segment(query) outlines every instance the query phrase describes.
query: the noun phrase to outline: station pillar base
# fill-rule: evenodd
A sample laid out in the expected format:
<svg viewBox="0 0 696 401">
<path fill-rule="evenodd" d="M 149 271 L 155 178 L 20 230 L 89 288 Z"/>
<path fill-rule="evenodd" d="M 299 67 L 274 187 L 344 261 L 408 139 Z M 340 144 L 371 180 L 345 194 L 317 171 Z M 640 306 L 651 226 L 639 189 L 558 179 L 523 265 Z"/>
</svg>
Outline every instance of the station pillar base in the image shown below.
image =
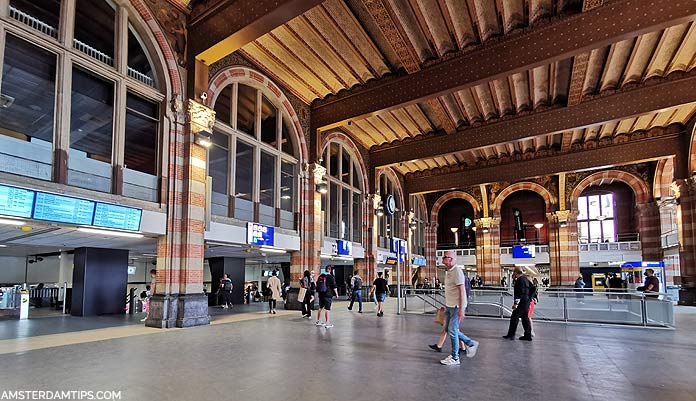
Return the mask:
<svg viewBox="0 0 696 401">
<path fill-rule="evenodd" d="M 184 327 L 188 327 L 206 325 L 210 323 L 210 317 L 208 313 L 208 297 L 204 294 L 193 294 L 185 295 L 154 295 L 150 302 L 150 310 L 145 325 L 149 327 L 163 328 Z"/>
<path fill-rule="evenodd" d="M 688 306 L 696 306 L 696 288 L 683 288 L 679 290 L 679 299 L 678 304 Z"/>
</svg>

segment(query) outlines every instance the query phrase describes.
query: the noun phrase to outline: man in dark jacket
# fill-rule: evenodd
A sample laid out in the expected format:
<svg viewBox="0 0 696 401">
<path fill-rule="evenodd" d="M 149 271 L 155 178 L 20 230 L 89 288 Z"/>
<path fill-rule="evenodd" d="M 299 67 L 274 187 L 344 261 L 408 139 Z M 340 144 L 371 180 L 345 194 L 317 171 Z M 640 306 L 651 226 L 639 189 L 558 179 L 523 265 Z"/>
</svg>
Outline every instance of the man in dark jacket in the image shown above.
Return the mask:
<svg viewBox="0 0 696 401">
<path fill-rule="evenodd" d="M 502 337 L 513 341 L 518 324 L 518 320 L 522 318 L 522 323 L 524 330 L 524 335 L 518 339 L 528 341 L 532 341 L 530 319 L 529 321 L 528 313 L 530 302 L 530 283 L 521 267 L 515 267 L 513 277 L 515 279 L 514 292 L 514 303 L 512 307 L 513 311 L 511 317 L 508 334 Z"/>
</svg>

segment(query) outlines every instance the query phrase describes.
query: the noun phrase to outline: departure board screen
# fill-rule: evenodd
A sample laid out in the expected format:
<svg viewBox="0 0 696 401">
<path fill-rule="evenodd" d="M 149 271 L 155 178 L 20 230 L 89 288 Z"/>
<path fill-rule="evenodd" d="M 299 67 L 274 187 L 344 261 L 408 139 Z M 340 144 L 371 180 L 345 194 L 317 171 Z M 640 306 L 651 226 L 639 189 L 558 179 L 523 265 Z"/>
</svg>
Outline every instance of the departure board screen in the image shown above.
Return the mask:
<svg viewBox="0 0 696 401">
<path fill-rule="evenodd" d="M 126 230 L 137 231 L 140 229 L 142 210 L 118 205 L 97 202 L 94 217 L 93 225 L 100 227 Z"/>
<path fill-rule="evenodd" d="M 39 192 L 37 191 L 32 219 L 44 220 L 82 225 L 92 225 L 92 221 L 95 207 L 95 202 L 61 195 Z"/>
<path fill-rule="evenodd" d="M 0 215 L 27 218 L 31 217 L 35 192 L 30 190 L 8 186 L 0 185 Z"/>
</svg>

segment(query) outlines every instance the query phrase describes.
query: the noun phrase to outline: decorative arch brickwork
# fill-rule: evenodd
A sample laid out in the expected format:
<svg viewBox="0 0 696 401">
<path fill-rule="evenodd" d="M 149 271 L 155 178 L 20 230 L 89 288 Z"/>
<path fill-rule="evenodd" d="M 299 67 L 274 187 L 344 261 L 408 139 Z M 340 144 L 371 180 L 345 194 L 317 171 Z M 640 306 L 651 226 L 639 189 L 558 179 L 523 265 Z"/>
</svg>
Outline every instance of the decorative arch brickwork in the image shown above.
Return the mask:
<svg viewBox="0 0 696 401">
<path fill-rule="evenodd" d="M 454 191 L 446 194 L 440 197 L 435 203 L 432 210 L 431 215 L 431 222 L 436 223 L 438 222 L 438 217 L 439 211 L 444 204 L 448 201 L 454 199 L 461 199 L 465 200 L 470 203 L 474 210 L 475 218 L 480 218 L 481 208 L 480 203 L 470 194 L 466 192 L 460 191 Z"/>
<path fill-rule="evenodd" d="M 351 138 L 342 132 L 335 131 L 323 136 L 321 147 L 322 155 L 330 141 L 338 142 L 348 148 L 351 152 L 353 157 L 359 162 L 361 175 L 362 176 L 363 192 L 366 193 L 369 191 L 369 187 L 367 179 L 367 171 L 365 162 L 360 151 Z"/>
<path fill-rule="evenodd" d="M 308 160 L 308 150 L 301 122 L 295 110 L 289 100 L 276 84 L 260 72 L 244 66 L 228 66 L 217 72 L 210 80 L 210 85 L 208 91 L 208 104 L 213 105 L 224 88 L 233 83 L 241 83 L 259 89 L 270 98 L 275 99 L 289 115 L 294 126 L 300 154 L 299 161 L 304 162 Z"/>
<path fill-rule="evenodd" d="M 593 185 L 605 181 L 620 181 L 632 188 L 636 197 L 636 204 L 642 204 L 648 202 L 652 199 L 651 193 L 648 185 L 641 177 L 629 172 L 617 170 L 605 170 L 590 175 L 581 180 L 572 191 L 570 199 L 570 208 L 574 210 L 577 209 L 578 200 L 583 191 Z"/>
<path fill-rule="evenodd" d="M 674 159 L 672 158 L 660 160 L 657 165 L 653 181 L 653 197 L 657 199 L 671 195 L 670 185 L 674 180 Z"/>
<path fill-rule="evenodd" d="M 400 205 L 403 207 L 408 204 L 405 201 L 404 193 L 401 181 L 393 169 L 389 168 L 378 169 L 375 179 L 375 188 L 379 188 L 379 181 L 382 175 L 384 175 L 391 179 L 395 185 L 395 188 L 397 192 L 398 198 L 400 201 Z M 382 196 L 386 196 L 383 193 Z"/>
<path fill-rule="evenodd" d="M 500 216 L 500 209 L 504 200 L 514 192 L 526 190 L 532 191 L 540 195 L 544 200 L 546 208 L 546 212 L 552 212 L 556 197 L 548 191 L 548 190 L 538 183 L 530 182 L 519 182 L 508 186 L 499 193 L 492 203 L 492 207 L 491 214 L 495 216 Z"/>
</svg>

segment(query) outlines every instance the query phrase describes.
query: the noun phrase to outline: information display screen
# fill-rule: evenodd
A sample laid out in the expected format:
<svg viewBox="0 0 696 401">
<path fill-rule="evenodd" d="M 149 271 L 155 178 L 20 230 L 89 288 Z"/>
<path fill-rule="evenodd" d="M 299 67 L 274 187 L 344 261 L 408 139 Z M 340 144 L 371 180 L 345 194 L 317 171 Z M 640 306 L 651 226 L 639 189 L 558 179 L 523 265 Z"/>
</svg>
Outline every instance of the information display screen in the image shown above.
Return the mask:
<svg viewBox="0 0 696 401">
<path fill-rule="evenodd" d="M 92 225 L 92 221 L 95 208 L 95 202 L 61 195 L 39 192 L 37 191 L 32 218 L 34 219 L 68 223 L 80 225 Z"/>
<path fill-rule="evenodd" d="M 249 222 L 247 228 L 247 243 L 251 245 L 264 246 L 274 246 L 274 228 L 255 223 Z"/>
<path fill-rule="evenodd" d="M 512 248 L 512 258 L 535 258 L 535 252 L 534 245 L 514 245 Z"/>
<path fill-rule="evenodd" d="M 338 239 L 340 240 L 337 240 L 337 255 L 342 256 L 352 256 L 352 244 L 350 241 L 342 240 Z"/>
<path fill-rule="evenodd" d="M 94 214 L 94 218 L 93 225 L 100 227 L 136 231 L 140 229 L 142 210 L 134 208 L 111 204 L 97 202 Z"/>
<path fill-rule="evenodd" d="M 0 186 L 0 215 L 19 217 L 30 218 L 32 213 L 32 208 L 34 200 L 35 192 L 30 190 L 1 185 Z"/>
</svg>

